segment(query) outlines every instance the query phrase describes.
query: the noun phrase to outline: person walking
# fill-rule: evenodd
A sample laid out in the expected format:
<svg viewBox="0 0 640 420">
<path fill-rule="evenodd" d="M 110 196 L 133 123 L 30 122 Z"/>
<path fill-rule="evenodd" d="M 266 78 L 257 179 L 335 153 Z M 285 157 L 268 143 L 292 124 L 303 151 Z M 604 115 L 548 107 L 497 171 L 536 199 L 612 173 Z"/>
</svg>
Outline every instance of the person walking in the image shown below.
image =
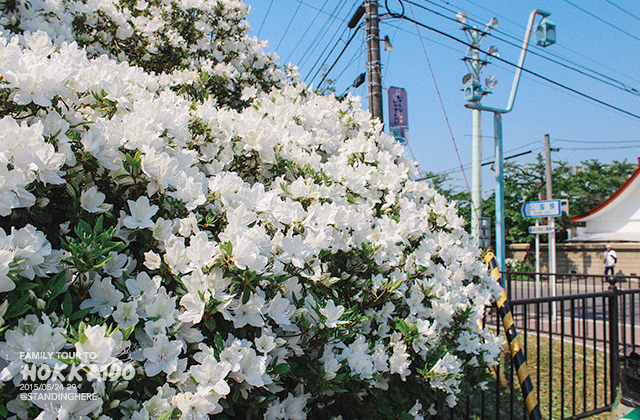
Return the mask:
<svg viewBox="0 0 640 420">
<path fill-rule="evenodd" d="M 606 244 L 606 250 L 604 255 L 605 275 L 614 275 L 615 267 L 617 260 L 617 256 L 616 252 L 612 248 L 610 244 Z"/>
</svg>

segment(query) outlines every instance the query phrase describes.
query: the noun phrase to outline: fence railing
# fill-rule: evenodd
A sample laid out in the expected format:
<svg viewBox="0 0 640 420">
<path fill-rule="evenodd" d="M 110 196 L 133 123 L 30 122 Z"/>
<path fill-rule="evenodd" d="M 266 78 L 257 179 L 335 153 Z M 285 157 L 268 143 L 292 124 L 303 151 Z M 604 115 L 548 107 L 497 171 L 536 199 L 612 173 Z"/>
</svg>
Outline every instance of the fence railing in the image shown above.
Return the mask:
<svg viewBox="0 0 640 420">
<path fill-rule="evenodd" d="M 609 289 L 609 284 L 608 279 L 616 278 L 616 287 L 623 290 L 640 288 L 640 276 L 612 276 L 588 274 L 562 273 L 542 273 L 511 271 L 506 271 L 502 273 L 505 282 L 505 289 L 508 300 L 526 299 L 536 297 L 588 293 L 603 291 Z"/>
<path fill-rule="evenodd" d="M 617 283 L 618 278 L 606 278 L 602 276 L 581 276 L 573 274 L 571 280 L 564 279 L 556 284 L 556 294 L 542 288 L 538 297 L 517 289 L 524 281 L 511 279 L 511 296 L 528 296 L 509 300 L 521 346 L 526 356 L 529 371 L 543 418 L 552 420 L 585 418 L 610 410 L 620 382 L 620 365 L 630 353 L 640 351 L 640 288 L 633 281 L 636 277 Z M 458 407 L 443 418 L 460 419 L 528 419 L 516 376 L 513 370 L 509 351 L 505 347 L 500 365 L 495 371 L 495 378 L 487 390 L 460 402 Z M 484 321 L 502 332 L 502 324 L 494 310 Z"/>
</svg>

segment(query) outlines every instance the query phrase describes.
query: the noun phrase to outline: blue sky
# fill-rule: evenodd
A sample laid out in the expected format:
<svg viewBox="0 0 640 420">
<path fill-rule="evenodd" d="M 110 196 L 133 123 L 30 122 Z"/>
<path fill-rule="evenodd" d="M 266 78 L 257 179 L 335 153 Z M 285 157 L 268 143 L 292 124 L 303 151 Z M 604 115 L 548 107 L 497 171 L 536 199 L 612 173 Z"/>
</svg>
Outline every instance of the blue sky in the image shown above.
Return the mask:
<svg viewBox="0 0 640 420">
<path fill-rule="evenodd" d="M 550 11 L 549 19 L 557 25 L 557 43 L 544 49 L 531 44 L 523 67 L 548 79 L 635 115 L 631 116 L 529 74 L 523 73 L 513 111 L 503 116 L 504 157 L 532 150 L 533 153 L 516 158 L 519 163 L 533 162 L 537 153 L 542 152 L 544 135 L 549 133 L 552 147 L 560 148 L 551 158 L 575 164 L 592 158 L 609 163 L 614 160 L 635 162 L 640 154 L 640 3 L 635 0 L 549 0 L 531 1 L 479 0 L 413 0 L 404 2 L 404 15 L 466 42 L 465 35 L 453 18 L 461 9 L 468 13 L 470 23 L 481 28 L 495 16 L 500 26 L 485 38 L 481 48 L 496 45 L 503 60 L 517 63 L 528 17 L 532 9 Z M 462 59 L 468 48 L 463 44 L 402 19 L 382 17 L 380 37 L 389 36 L 395 49 L 381 53 L 386 120 L 386 87 L 404 87 L 408 94 L 410 135 L 408 153 L 413 155 L 422 169 L 437 172 L 450 171 L 456 185 L 466 189 L 458 158 L 458 153 L 471 184 L 471 111 L 465 108 L 461 80 L 467 69 Z M 352 34 L 353 39 L 329 75 L 333 80 L 338 94 L 347 90 L 357 75 L 366 70 L 365 30 L 347 30 L 347 23 L 362 0 L 244 0 L 251 8 L 249 18 L 252 28 L 251 34 L 269 42 L 268 50 L 278 54 L 282 63 L 289 62 L 298 66 L 303 80 L 316 87 L 322 76 L 319 66 L 331 67 Z M 485 100 L 484 105 L 499 108 L 506 107 L 513 79 L 514 67 L 494 59 L 483 71 L 483 77 L 493 74 L 498 80 L 498 87 Z M 482 113 L 483 162 L 493 161 L 493 114 Z M 483 196 L 488 196 L 493 189 L 494 177 L 489 165 L 483 167 Z M 363 98 L 363 106 L 367 107 L 366 83 L 359 88 L 348 91 Z M 400 0 L 388 0 L 389 9 L 397 13 L 401 11 Z M 386 14 L 385 1 L 381 0 L 379 14 Z M 443 100 L 441 107 L 437 90 Z"/>
</svg>

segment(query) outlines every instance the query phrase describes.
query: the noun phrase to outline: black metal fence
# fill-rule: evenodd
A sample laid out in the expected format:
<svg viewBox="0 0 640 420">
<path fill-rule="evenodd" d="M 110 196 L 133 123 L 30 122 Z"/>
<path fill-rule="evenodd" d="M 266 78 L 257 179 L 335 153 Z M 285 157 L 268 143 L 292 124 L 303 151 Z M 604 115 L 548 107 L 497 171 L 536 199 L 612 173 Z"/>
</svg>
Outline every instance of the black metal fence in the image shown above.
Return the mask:
<svg viewBox="0 0 640 420">
<path fill-rule="evenodd" d="M 505 282 L 504 286 L 509 300 L 529 299 L 535 297 L 601 292 L 609 289 L 610 285 L 608 281 L 613 276 L 568 273 L 539 273 L 527 272 L 507 271 L 502 273 Z M 640 276 L 620 276 L 615 276 L 616 282 L 616 287 L 623 290 L 640 288 Z"/>
<path fill-rule="evenodd" d="M 516 296 L 510 302 L 520 345 L 525 353 L 530 375 L 533 382 L 543 418 L 553 420 L 586 418 L 610 410 L 620 382 L 620 366 L 631 352 L 640 352 L 640 289 L 636 277 L 628 278 L 556 274 L 556 291 L 547 286 L 537 289 L 521 286 L 532 281 L 523 279 L 521 273 L 504 273 L 508 288 L 508 296 Z M 500 363 L 495 372 L 495 379 L 485 391 L 461 401 L 458 407 L 443 418 L 460 419 L 528 419 L 516 374 L 513 370 L 509 351 L 506 345 Z M 501 322 L 495 311 L 487 317 L 486 322 L 502 331 Z M 544 273 L 539 278 L 549 280 L 551 275 Z M 531 278 L 535 278 L 535 273 L 526 273 Z"/>
</svg>

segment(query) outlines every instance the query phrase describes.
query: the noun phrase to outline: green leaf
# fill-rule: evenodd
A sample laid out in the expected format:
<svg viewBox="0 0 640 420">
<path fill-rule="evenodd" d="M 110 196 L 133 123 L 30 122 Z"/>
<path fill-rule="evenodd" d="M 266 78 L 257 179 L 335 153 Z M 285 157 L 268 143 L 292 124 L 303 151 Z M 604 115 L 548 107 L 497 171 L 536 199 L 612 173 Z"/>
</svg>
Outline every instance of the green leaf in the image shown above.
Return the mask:
<svg viewBox="0 0 640 420">
<path fill-rule="evenodd" d="M 66 275 L 64 271 L 51 278 L 51 283 L 49 287 L 50 294 L 49 294 L 47 299 L 52 300 L 59 296 L 63 289 L 65 284 L 66 279 Z"/>
<path fill-rule="evenodd" d="M 70 318 L 73 311 L 73 307 L 72 302 L 71 295 L 70 293 L 66 293 L 63 300 L 62 304 L 62 308 L 63 314 L 66 318 Z"/>
<path fill-rule="evenodd" d="M 246 304 L 249 301 L 251 293 L 251 291 L 248 287 L 244 289 L 242 297 L 242 304 Z"/>
<path fill-rule="evenodd" d="M 224 341 L 221 334 L 218 332 L 216 332 L 214 338 L 215 347 L 217 350 L 222 351 L 224 348 Z"/>
<path fill-rule="evenodd" d="M 73 321 L 78 320 L 83 318 L 91 312 L 94 308 L 89 307 L 91 308 L 82 309 L 74 313 L 69 317 L 70 321 Z"/>
<path fill-rule="evenodd" d="M 216 321 L 211 317 L 209 317 L 205 319 L 204 323 L 207 328 L 211 331 L 215 331 L 216 327 Z"/>
<path fill-rule="evenodd" d="M 17 317 L 27 312 L 32 306 L 27 304 L 31 297 L 30 294 L 24 294 L 15 302 L 10 302 L 9 308 L 4 318 L 7 319 Z"/>
<path fill-rule="evenodd" d="M 131 326 L 127 328 L 122 331 L 123 339 L 124 340 L 128 340 L 129 336 L 130 337 L 134 330 L 135 329 L 135 325 L 131 325 Z"/>
<path fill-rule="evenodd" d="M 174 409 L 171 409 L 171 410 L 165 413 L 165 414 L 158 418 L 158 420 L 169 420 L 173 418 L 174 414 Z"/>
<path fill-rule="evenodd" d="M 286 373 L 290 371 L 291 368 L 289 364 L 287 363 L 282 363 L 280 364 L 279 364 L 273 368 L 273 374 L 277 375 L 281 375 Z"/>
<path fill-rule="evenodd" d="M 17 281 L 13 280 L 16 285 L 14 291 L 26 291 L 31 290 L 39 286 L 38 285 L 38 284 L 26 281 L 26 279 L 20 277 L 19 281 Z"/>
</svg>

